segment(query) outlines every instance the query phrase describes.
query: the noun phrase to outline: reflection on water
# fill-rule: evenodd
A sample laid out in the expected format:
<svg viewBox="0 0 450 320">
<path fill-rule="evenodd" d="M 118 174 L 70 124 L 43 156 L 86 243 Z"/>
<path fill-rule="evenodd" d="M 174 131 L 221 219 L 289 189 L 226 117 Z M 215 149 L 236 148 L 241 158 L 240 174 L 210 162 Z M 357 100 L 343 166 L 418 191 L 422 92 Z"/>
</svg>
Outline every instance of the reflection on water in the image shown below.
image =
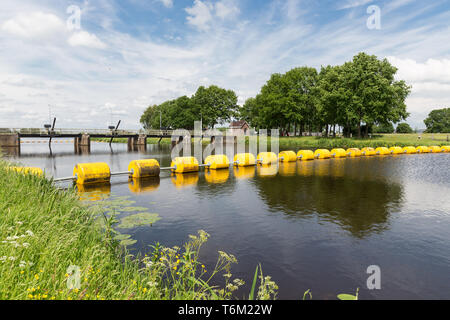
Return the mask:
<svg viewBox="0 0 450 320">
<path fill-rule="evenodd" d="M 76 186 L 80 201 L 96 201 L 103 200 L 110 197 L 111 193 L 111 184 L 109 183 L 101 183 L 103 184 L 83 185 L 78 185 Z"/>
<path fill-rule="evenodd" d="M 113 177 L 109 185 L 80 187 L 78 191 L 82 199 L 94 201 L 106 197 L 126 197 L 151 213 L 157 213 L 161 219 L 150 227 L 136 227 L 126 230 L 136 241 L 131 250 L 144 252 L 156 241 L 168 246 L 179 245 L 201 228 L 211 234 L 211 239 L 205 247 L 201 259 L 210 270 L 215 263 L 218 249 L 236 255 L 239 263 L 232 268 L 234 275 L 245 280 L 247 284 L 236 296 L 247 295 L 256 265 L 261 262 L 265 274 L 271 275 L 280 287 L 279 298 L 300 299 L 304 291 L 311 288 L 315 299 L 334 299 L 337 293 L 355 291 L 359 286 L 361 299 L 376 298 L 429 298 L 450 299 L 450 283 L 447 278 L 450 262 L 450 171 L 448 167 L 450 154 L 422 154 L 378 157 L 368 157 L 285 163 L 270 166 L 242 167 L 215 171 L 201 170 L 197 173 L 174 174 L 164 171 L 158 179 L 129 180 L 125 177 Z M 90 153 L 73 154 L 73 145 L 54 144 L 51 157 L 47 145 L 23 145 L 20 154 L 12 153 L 8 157 L 29 166 L 45 168 L 48 175 L 59 177 L 71 176 L 74 165 L 85 162 L 107 162 L 113 172 L 125 171 L 132 160 L 152 158 L 158 160 L 162 167 L 171 166 L 170 146 L 147 145 L 147 149 L 129 152 L 126 144 L 112 144 L 112 152 L 107 144 L 92 144 Z M 379 265 L 382 272 L 382 291 L 372 291 L 365 289 L 367 267 L 374 264 Z M 123 218 L 131 213 L 122 212 L 118 218 Z"/>
</svg>

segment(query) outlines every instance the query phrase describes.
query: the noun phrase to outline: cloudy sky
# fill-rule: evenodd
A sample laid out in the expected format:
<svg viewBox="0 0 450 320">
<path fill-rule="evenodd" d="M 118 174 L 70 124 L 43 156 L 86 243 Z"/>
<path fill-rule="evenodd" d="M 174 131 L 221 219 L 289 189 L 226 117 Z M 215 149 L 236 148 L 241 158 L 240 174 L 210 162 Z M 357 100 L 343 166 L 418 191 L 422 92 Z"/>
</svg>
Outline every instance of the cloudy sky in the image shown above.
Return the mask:
<svg viewBox="0 0 450 320">
<path fill-rule="evenodd" d="M 49 118 L 49 111 L 58 118 L 57 127 L 74 128 L 103 128 L 121 119 L 123 128 L 139 128 L 139 116 L 147 106 L 183 95 L 192 95 L 199 85 L 215 84 L 238 93 L 240 103 L 256 94 L 273 72 L 285 72 L 294 67 L 307 65 L 319 68 L 323 65 L 344 63 L 361 51 L 387 58 L 399 69 L 398 78 L 406 80 L 413 88 L 407 103 L 411 116 L 407 121 L 415 128 L 424 128 L 423 120 L 431 109 L 450 106 L 450 0 L 430 1 L 396 0 L 385 1 L 365 0 L 324 1 L 312 0 L 112 0 L 67 1 L 32 0 L 0 0 L 0 127 L 41 127 Z M 373 28 L 373 9 L 380 8 L 380 27 Z"/>
</svg>

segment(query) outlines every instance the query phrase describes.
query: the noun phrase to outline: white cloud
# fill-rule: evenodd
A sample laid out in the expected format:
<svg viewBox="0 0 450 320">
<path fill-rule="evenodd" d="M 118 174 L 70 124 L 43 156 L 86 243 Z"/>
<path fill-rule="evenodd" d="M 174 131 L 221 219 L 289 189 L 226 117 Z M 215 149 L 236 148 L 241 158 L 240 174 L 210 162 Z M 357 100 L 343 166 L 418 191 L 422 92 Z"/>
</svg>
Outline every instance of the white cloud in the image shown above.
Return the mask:
<svg viewBox="0 0 450 320">
<path fill-rule="evenodd" d="M 357 7 L 365 5 L 369 3 L 373 2 L 373 0 L 347 0 L 347 2 L 339 7 L 338 10 L 348 9 Z"/>
<path fill-rule="evenodd" d="M 206 31 L 210 29 L 210 25 L 209 25 L 213 18 L 211 11 L 213 9 L 212 5 L 206 2 L 202 2 L 201 0 L 195 0 L 193 7 L 189 7 L 184 10 L 188 13 L 187 20 L 188 24 L 193 26 L 202 31 Z"/>
<path fill-rule="evenodd" d="M 215 15 L 223 20 L 238 15 L 240 12 L 239 8 L 236 5 L 233 0 L 224 0 L 217 2 L 215 5 Z"/>
<path fill-rule="evenodd" d="M 173 6 L 173 0 L 158 0 L 167 8 L 172 8 Z"/>
<path fill-rule="evenodd" d="M 66 28 L 65 24 L 55 15 L 49 13 L 45 13 L 38 11 L 40 12 L 22 13 L 17 15 L 13 18 L 5 21 L 2 25 L 2 30 L 15 36 L 26 38 L 41 38 L 50 36 L 59 33 L 64 32 Z"/>
<path fill-rule="evenodd" d="M 103 49 L 107 46 L 100 40 L 98 38 L 95 34 L 90 34 L 89 32 L 83 31 L 79 31 L 75 33 L 68 39 L 68 43 L 72 46 L 82 46 L 99 49 Z"/>
</svg>

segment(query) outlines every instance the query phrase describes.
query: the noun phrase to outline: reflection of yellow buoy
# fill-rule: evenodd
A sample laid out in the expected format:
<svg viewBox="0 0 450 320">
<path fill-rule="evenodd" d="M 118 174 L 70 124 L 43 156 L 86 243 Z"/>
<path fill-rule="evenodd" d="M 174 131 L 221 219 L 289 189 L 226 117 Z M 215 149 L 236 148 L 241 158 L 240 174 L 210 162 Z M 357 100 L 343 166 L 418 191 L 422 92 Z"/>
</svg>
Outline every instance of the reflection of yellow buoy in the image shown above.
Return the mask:
<svg viewBox="0 0 450 320">
<path fill-rule="evenodd" d="M 172 170 L 172 172 L 177 173 L 181 173 L 198 172 L 199 170 L 199 165 L 198 160 L 194 157 L 176 157 L 176 158 L 172 160 L 171 164 Z"/>
<path fill-rule="evenodd" d="M 191 173 L 183 174 L 175 173 L 177 174 L 173 174 L 171 178 L 172 182 L 176 187 L 180 188 L 193 185 L 196 185 L 199 179 L 199 177 L 198 173 Z"/>
<path fill-rule="evenodd" d="M 438 146 L 430 146 L 429 148 L 431 153 L 438 153 L 442 152 L 440 147 Z"/>
<path fill-rule="evenodd" d="M 295 176 L 296 172 L 297 163 L 295 162 L 284 162 L 279 165 L 279 172 L 281 176 Z"/>
<path fill-rule="evenodd" d="M 73 175 L 75 178 L 77 184 L 85 184 L 102 183 L 109 182 L 111 175 L 109 166 L 105 163 L 86 163 L 82 164 L 77 164 L 73 171 Z"/>
<path fill-rule="evenodd" d="M 441 152 L 450 152 L 450 146 L 442 146 L 441 148 Z"/>
<path fill-rule="evenodd" d="M 228 157 L 225 155 L 210 155 L 205 159 L 204 164 L 208 165 L 208 168 L 212 170 L 223 169 L 228 169 L 230 165 Z"/>
<path fill-rule="evenodd" d="M 419 153 L 429 153 L 430 151 L 429 147 L 425 146 L 419 146 L 416 148 L 416 152 Z"/>
<path fill-rule="evenodd" d="M 301 162 L 297 167 L 297 174 L 301 176 L 312 176 L 314 172 L 314 167 L 315 163 L 313 162 Z"/>
<path fill-rule="evenodd" d="M 331 157 L 330 151 L 326 149 L 319 149 L 314 152 L 314 158 L 319 159 L 327 159 Z"/>
<path fill-rule="evenodd" d="M 349 157 L 360 157 L 362 154 L 360 149 L 358 148 L 350 148 L 346 150 L 348 158 Z"/>
<path fill-rule="evenodd" d="M 257 159 L 258 163 L 263 164 L 261 165 L 266 165 L 278 163 L 278 158 L 276 154 L 272 152 L 262 152 L 257 155 Z"/>
<path fill-rule="evenodd" d="M 378 147 L 377 149 L 376 147 L 376 151 L 375 149 L 377 155 L 389 155 L 390 153 L 389 149 L 385 147 Z"/>
<path fill-rule="evenodd" d="M 249 179 L 254 177 L 255 173 L 255 168 L 252 166 L 248 166 L 246 167 L 235 167 L 233 171 L 234 171 L 234 176 L 238 179 Z"/>
<path fill-rule="evenodd" d="M 329 176 L 330 174 L 330 164 L 334 164 L 334 161 L 333 163 L 329 162 L 318 162 L 314 163 L 316 164 L 315 168 L 314 173 L 316 176 Z"/>
<path fill-rule="evenodd" d="M 13 166 L 15 167 L 9 167 L 10 169 L 20 173 L 33 175 L 42 176 L 44 175 L 43 171 L 41 168 L 33 167 L 17 167 Z"/>
<path fill-rule="evenodd" d="M 376 152 L 374 148 L 370 147 L 366 147 L 362 149 L 361 152 L 363 156 L 372 156 L 376 155 Z"/>
<path fill-rule="evenodd" d="M 283 151 L 278 154 L 279 161 L 284 162 L 296 162 L 297 160 L 297 156 L 295 152 L 293 151 Z"/>
<path fill-rule="evenodd" d="M 277 175 L 278 171 L 278 166 L 276 165 L 260 165 L 262 166 L 258 166 L 257 171 L 258 176 L 263 177 L 273 177 Z"/>
<path fill-rule="evenodd" d="M 160 166 L 157 160 L 151 159 L 146 159 L 142 160 L 137 160 L 130 162 L 128 169 L 129 172 L 131 172 L 130 177 L 134 178 L 154 177 L 159 176 L 160 172 Z"/>
<path fill-rule="evenodd" d="M 314 152 L 310 150 L 300 150 L 299 152 L 298 150 L 297 156 L 301 161 L 305 161 L 314 160 Z"/>
<path fill-rule="evenodd" d="M 160 180 L 159 176 L 157 177 L 151 177 L 138 179 L 134 178 L 129 180 L 128 187 L 129 185 L 129 190 L 134 193 L 143 193 L 152 192 L 158 189 L 158 188 L 160 184 Z"/>
<path fill-rule="evenodd" d="M 332 149 L 330 153 L 332 158 L 342 158 L 347 157 L 347 151 L 341 148 L 334 148 L 336 149 Z"/>
<path fill-rule="evenodd" d="M 415 154 L 416 152 L 416 148 L 411 146 L 408 146 L 403 148 L 403 153 L 408 154 Z"/>
<path fill-rule="evenodd" d="M 84 201 L 97 201 L 105 199 L 109 197 L 111 192 L 111 187 L 110 183 L 102 183 L 100 184 L 91 184 L 87 185 L 83 184 L 77 184 L 77 191 L 79 196 L 79 200 Z"/>
<path fill-rule="evenodd" d="M 403 149 L 400 147 L 397 146 L 389 148 L 390 153 L 395 155 L 396 154 L 401 154 L 403 153 Z"/>
<path fill-rule="evenodd" d="M 205 180 L 209 183 L 214 184 L 218 184 L 223 183 L 227 181 L 229 177 L 229 170 L 210 170 L 205 172 Z"/>
<path fill-rule="evenodd" d="M 256 160 L 254 155 L 250 153 L 239 153 L 241 154 L 236 154 L 233 161 L 235 166 L 242 167 L 250 166 L 254 166 L 256 164 Z"/>
</svg>

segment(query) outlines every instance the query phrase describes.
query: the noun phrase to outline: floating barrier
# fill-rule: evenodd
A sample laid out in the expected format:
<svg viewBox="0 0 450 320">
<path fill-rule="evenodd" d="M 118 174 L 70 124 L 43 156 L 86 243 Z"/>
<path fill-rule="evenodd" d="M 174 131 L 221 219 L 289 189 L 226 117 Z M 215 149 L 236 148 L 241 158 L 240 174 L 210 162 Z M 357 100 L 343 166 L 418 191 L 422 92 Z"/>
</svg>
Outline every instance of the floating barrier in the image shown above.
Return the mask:
<svg viewBox="0 0 450 320">
<path fill-rule="evenodd" d="M 389 155 L 390 153 L 389 149 L 385 147 L 379 147 L 375 149 L 377 155 Z"/>
<path fill-rule="evenodd" d="M 84 163 L 82 164 L 77 164 L 73 171 L 73 175 L 77 184 L 84 185 L 84 184 L 105 183 L 110 181 L 111 175 L 110 169 L 107 163 Z"/>
<path fill-rule="evenodd" d="M 33 167 L 20 167 L 12 166 L 14 167 L 9 167 L 9 169 L 20 173 L 33 175 L 42 176 L 45 174 L 41 168 Z"/>
<path fill-rule="evenodd" d="M 358 148 L 350 148 L 346 150 L 348 158 L 349 157 L 360 157 L 362 154 L 361 150 Z"/>
<path fill-rule="evenodd" d="M 437 146 L 430 146 L 429 148 L 431 153 L 441 153 L 442 151 L 441 152 L 441 147 Z"/>
<path fill-rule="evenodd" d="M 429 147 L 425 146 L 420 146 L 416 147 L 416 152 L 419 153 L 429 153 L 430 151 Z"/>
<path fill-rule="evenodd" d="M 228 157 L 225 155 L 211 155 L 206 158 L 204 162 L 207 167 L 211 170 L 225 169 L 226 168 L 228 169 L 230 165 Z"/>
<path fill-rule="evenodd" d="M 397 147 L 393 147 L 389 148 L 390 153 L 395 155 L 398 154 L 403 154 L 403 148 L 399 147 L 395 146 Z"/>
<path fill-rule="evenodd" d="M 176 157 L 176 158 L 172 160 L 171 167 L 172 172 L 175 173 L 186 173 L 195 172 L 199 171 L 199 165 L 198 160 L 194 157 Z"/>
<path fill-rule="evenodd" d="M 450 152 L 450 146 L 442 146 L 441 148 L 441 152 Z"/>
<path fill-rule="evenodd" d="M 297 156 L 301 161 L 305 161 L 314 160 L 314 152 L 310 150 L 300 150 L 299 152 L 298 150 Z"/>
<path fill-rule="evenodd" d="M 283 151 L 278 154 L 279 161 L 284 162 L 293 162 L 297 161 L 297 156 L 295 152 L 293 151 Z"/>
<path fill-rule="evenodd" d="M 364 156 L 372 156 L 376 155 L 376 152 L 374 148 L 370 147 L 366 147 L 361 150 L 361 154 Z"/>
<path fill-rule="evenodd" d="M 330 151 L 326 149 L 317 149 L 314 153 L 314 158 L 317 159 L 329 159 L 331 156 Z"/>
<path fill-rule="evenodd" d="M 330 153 L 331 153 L 331 157 L 336 158 L 343 158 L 347 157 L 347 153 L 345 149 L 339 148 L 334 148 L 336 149 L 332 149 Z"/>
<path fill-rule="evenodd" d="M 239 153 L 241 154 L 236 154 L 233 161 L 234 165 L 240 167 L 252 166 L 256 165 L 256 159 L 254 155 L 250 153 Z"/>
<path fill-rule="evenodd" d="M 403 148 L 403 153 L 406 154 L 415 154 L 417 152 L 415 147 L 409 146 Z"/>
<path fill-rule="evenodd" d="M 130 173 L 130 177 L 135 179 L 149 177 L 156 177 L 160 175 L 160 166 L 158 161 L 153 159 L 147 159 L 143 160 L 135 160 L 129 163 L 128 170 Z"/>
<path fill-rule="evenodd" d="M 278 162 L 278 158 L 276 154 L 272 152 L 262 152 L 257 155 L 257 162 L 262 165 L 265 165 L 274 164 Z"/>
</svg>

